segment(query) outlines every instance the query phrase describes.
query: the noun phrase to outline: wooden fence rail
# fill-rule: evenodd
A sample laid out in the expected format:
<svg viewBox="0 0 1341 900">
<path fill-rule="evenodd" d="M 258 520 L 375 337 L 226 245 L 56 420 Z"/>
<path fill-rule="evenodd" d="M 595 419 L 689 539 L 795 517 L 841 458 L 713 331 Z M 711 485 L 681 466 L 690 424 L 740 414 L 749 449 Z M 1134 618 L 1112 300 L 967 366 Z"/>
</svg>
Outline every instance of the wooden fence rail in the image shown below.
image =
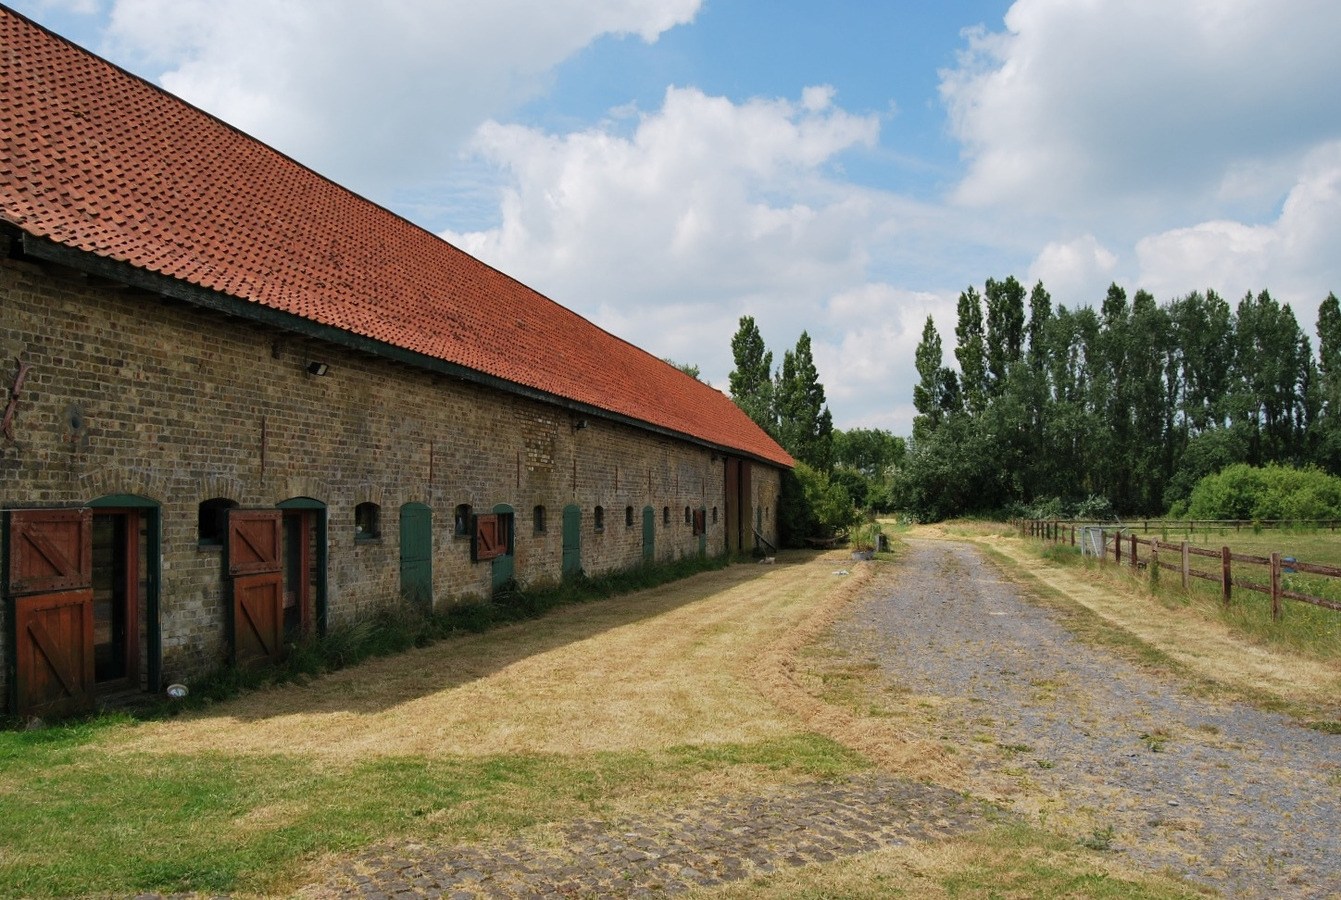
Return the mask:
<svg viewBox="0 0 1341 900">
<path fill-rule="evenodd" d="M 1283 600 L 1292 600 L 1341 612 L 1341 602 L 1284 588 L 1284 574 L 1300 573 L 1341 579 L 1341 568 L 1297 561 L 1276 551 L 1266 557 L 1232 552 L 1228 546 L 1217 549 L 1195 547 L 1184 541 L 1178 543 L 1162 542 L 1157 538 L 1142 538 L 1126 527 L 1091 525 L 1053 520 L 1020 520 L 1020 535 L 1054 543 L 1068 543 L 1077 546 L 1077 538 L 1087 527 L 1100 529 L 1102 539 L 1094 544 L 1102 549 L 1101 560 L 1119 565 L 1126 564 L 1134 570 L 1166 570 L 1180 573 L 1182 587 L 1186 590 L 1193 578 L 1220 583 L 1223 603 L 1230 604 L 1234 587 L 1270 595 L 1273 620 L 1283 617 Z M 1234 563 L 1265 568 L 1266 582 L 1235 574 Z M 1213 570 L 1192 568 L 1191 557 L 1219 559 L 1220 565 Z"/>
<path fill-rule="evenodd" d="M 1335 532 L 1341 525 L 1341 519 L 1138 519 L 1122 524 L 1123 529 L 1139 530 L 1143 533 L 1165 530 L 1195 532 L 1199 530 L 1206 532 L 1251 529 L 1277 530 L 1296 527 L 1301 527 Z M 1079 525 L 1092 525 L 1116 528 L 1115 520 L 1075 521 Z"/>
</svg>

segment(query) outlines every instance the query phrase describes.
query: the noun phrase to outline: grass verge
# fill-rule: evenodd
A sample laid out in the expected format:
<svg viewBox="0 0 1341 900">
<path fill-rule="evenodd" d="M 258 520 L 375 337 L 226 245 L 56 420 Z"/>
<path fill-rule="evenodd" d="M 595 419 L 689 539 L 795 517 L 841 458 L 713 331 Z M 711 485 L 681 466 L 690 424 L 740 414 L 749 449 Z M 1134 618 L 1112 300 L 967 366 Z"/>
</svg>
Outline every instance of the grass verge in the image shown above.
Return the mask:
<svg viewBox="0 0 1341 900">
<path fill-rule="evenodd" d="M 1084 640 L 1113 649 L 1130 661 L 1160 670 L 1183 681 L 1196 694 L 1239 700 L 1306 721 L 1338 718 L 1337 689 L 1341 684 L 1341 655 L 1328 636 L 1319 641 L 1318 613 L 1334 619 L 1340 614 L 1297 604 L 1283 623 L 1271 623 L 1268 600 L 1240 591 L 1227 610 L 1215 594 L 1197 587 L 1184 592 L 1175 573 L 1165 572 L 1153 588 L 1148 578 L 1127 568 L 1083 559 L 1072 548 L 998 537 L 978 541 L 1001 565 L 1031 585 L 1032 596 L 1064 616 L 1066 626 Z"/>
<path fill-rule="evenodd" d="M 1123 898 L 1134 900 L 1179 900 L 1213 894 L 1162 875 L 1138 872 L 1111 855 L 1079 848 L 1076 844 L 1020 823 L 1001 824 L 977 834 L 928 845 L 892 848 L 838 862 L 818 869 L 810 867 L 744 882 L 724 889 L 691 891 L 688 900 L 867 900 L 874 898 L 983 898 L 1017 898 L 1060 897 L 1092 900 Z"/>
<path fill-rule="evenodd" d="M 310 865 L 323 854 L 353 850 L 375 841 L 405 839 L 451 843 L 516 834 L 541 823 L 609 813 L 623 805 L 655 806 L 675 802 L 734 778 L 743 782 L 823 779 L 862 770 L 868 765 L 860 756 L 824 738 L 807 733 L 748 745 L 673 746 L 656 751 L 586 755 L 523 754 L 435 759 L 404 757 L 367 760 L 349 768 L 319 767 L 300 757 L 205 754 L 185 756 L 109 756 L 96 753 L 95 738 L 109 724 L 94 722 L 74 728 L 0 735 L 0 794 L 6 812 L 0 822 L 0 897 L 67 897 L 94 893 L 112 895 L 178 891 L 272 893 L 289 890 L 311 875 Z"/>
<path fill-rule="evenodd" d="M 266 669 L 241 669 L 229 666 L 189 680 L 190 695 L 182 701 L 162 701 L 141 707 L 133 713 L 149 719 L 202 708 L 238 696 L 241 692 L 285 683 L 298 682 L 353 666 L 372 658 L 383 657 L 426 646 L 453 635 L 482 633 L 506 624 L 535 619 L 554 609 L 654 588 L 704 572 L 721 570 L 733 562 L 727 556 L 704 556 L 644 565 L 597 576 L 582 575 L 555 583 L 524 587 L 512 584 L 489 599 L 462 602 L 431 612 L 406 604 L 381 608 L 363 620 L 332 629 L 325 635 L 311 635 L 289 645 L 287 656 L 281 665 Z"/>
</svg>

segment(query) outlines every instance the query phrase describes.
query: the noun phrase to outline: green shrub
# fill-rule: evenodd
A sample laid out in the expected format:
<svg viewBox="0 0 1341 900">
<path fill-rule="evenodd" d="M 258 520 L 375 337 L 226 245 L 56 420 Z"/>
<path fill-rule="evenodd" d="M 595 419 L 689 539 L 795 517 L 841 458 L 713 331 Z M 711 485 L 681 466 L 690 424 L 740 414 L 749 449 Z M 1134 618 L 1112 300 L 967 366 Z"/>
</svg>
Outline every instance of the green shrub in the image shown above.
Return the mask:
<svg viewBox="0 0 1341 900">
<path fill-rule="evenodd" d="M 785 546 L 800 547 L 807 537 L 832 537 L 845 531 L 859 520 L 860 514 L 844 486 L 831 480 L 828 475 L 799 461 L 792 471 L 784 474 L 779 505 L 779 525 L 780 539 Z"/>
<path fill-rule="evenodd" d="M 1295 469 L 1272 464 L 1261 468 L 1237 464 L 1201 479 L 1192 490 L 1186 513 L 1191 518 L 1255 520 L 1341 518 L 1341 479 L 1314 468 Z"/>
</svg>

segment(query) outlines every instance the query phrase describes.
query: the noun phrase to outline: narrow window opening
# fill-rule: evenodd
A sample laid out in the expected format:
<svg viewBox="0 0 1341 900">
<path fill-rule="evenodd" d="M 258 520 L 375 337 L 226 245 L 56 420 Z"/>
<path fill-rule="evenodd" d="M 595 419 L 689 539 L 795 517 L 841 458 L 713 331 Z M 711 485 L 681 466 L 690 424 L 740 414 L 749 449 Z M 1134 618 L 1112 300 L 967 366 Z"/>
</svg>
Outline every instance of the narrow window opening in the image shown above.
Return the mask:
<svg viewBox="0 0 1341 900">
<path fill-rule="evenodd" d="M 669 526 L 671 521 L 670 508 L 668 505 L 663 508 L 663 525 Z"/>
<path fill-rule="evenodd" d="M 603 507 L 598 505 L 594 509 L 594 529 L 599 532 L 604 530 L 604 511 Z"/>
<path fill-rule="evenodd" d="M 198 544 L 202 547 L 222 546 L 225 536 L 228 510 L 239 507 L 238 503 L 226 498 L 213 498 L 198 504 Z"/>
<path fill-rule="evenodd" d="M 625 513 L 625 517 L 626 527 L 631 528 L 634 526 L 634 510 L 632 506 L 626 506 Z"/>
<path fill-rule="evenodd" d="M 461 537 L 472 537 L 471 523 L 472 513 L 472 507 L 468 504 L 461 504 L 456 506 L 454 516 L 454 535 Z"/>
<path fill-rule="evenodd" d="M 356 541 L 370 541 L 380 538 L 380 508 L 376 503 L 365 502 L 357 505 L 354 512 L 355 536 Z"/>
<path fill-rule="evenodd" d="M 687 506 L 684 509 L 684 522 L 687 526 L 692 524 L 692 514 L 691 507 Z"/>
<path fill-rule="evenodd" d="M 546 508 L 542 505 L 536 505 L 533 510 L 533 532 L 538 535 L 546 532 Z"/>
</svg>

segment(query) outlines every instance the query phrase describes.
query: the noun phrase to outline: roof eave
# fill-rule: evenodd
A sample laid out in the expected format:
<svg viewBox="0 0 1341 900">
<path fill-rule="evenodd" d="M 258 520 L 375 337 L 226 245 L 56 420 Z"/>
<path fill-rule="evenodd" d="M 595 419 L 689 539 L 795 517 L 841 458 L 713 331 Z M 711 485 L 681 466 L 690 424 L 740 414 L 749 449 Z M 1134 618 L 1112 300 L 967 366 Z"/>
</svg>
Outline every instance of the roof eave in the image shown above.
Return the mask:
<svg viewBox="0 0 1341 900">
<path fill-rule="evenodd" d="M 88 251 L 72 247 L 25 231 L 19 225 L 24 255 L 211 310 L 445 376 L 564 408 L 578 414 L 619 423 L 664 437 L 690 443 L 721 454 L 741 457 L 780 469 L 790 468 L 784 464 L 737 448 L 712 442 L 697 436 L 558 395 L 316 321 L 226 293 L 202 287 Z"/>
</svg>

